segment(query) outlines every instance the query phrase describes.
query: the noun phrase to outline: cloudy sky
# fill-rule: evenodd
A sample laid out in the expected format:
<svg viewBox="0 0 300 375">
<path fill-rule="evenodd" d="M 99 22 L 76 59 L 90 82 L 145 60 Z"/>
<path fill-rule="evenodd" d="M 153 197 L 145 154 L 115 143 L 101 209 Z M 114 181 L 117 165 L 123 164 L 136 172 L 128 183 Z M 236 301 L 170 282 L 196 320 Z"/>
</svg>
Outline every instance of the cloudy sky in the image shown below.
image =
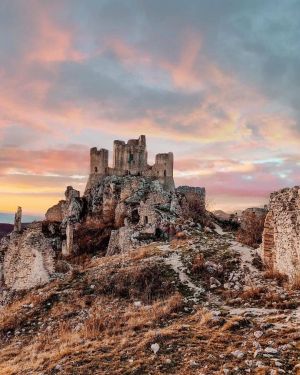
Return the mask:
<svg viewBox="0 0 300 375">
<path fill-rule="evenodd" d="M 111 148 L 113 139 L 126 139 L 147 134 L 150 163 L 155 153 L 173 151 L 175 155 L 175 183 L 206 187 L 210 208 L 230 210 L 264 204 L 270 192 L 283 187 L 299 184 L 300 158 L 300 4 L 299 0 L 118 0 L 0 0 L 0 211 L 12 211 L 20 204 L 27 213 L 40 213 L 63 196 L 65 186 L 70 184 L 83 191 L 88 170 L 89 148 L 93 146 Z"/>
</svg>

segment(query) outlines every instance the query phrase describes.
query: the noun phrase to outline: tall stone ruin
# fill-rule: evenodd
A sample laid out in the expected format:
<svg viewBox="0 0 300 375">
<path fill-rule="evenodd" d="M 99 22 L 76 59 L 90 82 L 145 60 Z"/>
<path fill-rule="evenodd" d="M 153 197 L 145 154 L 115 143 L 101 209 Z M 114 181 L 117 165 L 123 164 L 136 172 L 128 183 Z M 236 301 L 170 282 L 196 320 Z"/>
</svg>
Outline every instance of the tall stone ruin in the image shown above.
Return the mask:
<svg viewBox="0 0 300 375">
<path fill-rule="evenodd" d="M 148 163 L 148 155 L 146 145 L 146 139 L 145 135 L 141 135 L 138 139 L 131 139 L 126 143 L 120 140 L 115 140 L 113 144 L 113 167 L 109 167 L 108 163 L 109 157 L 109 151 L 105 149 L 98 150 L 96 147 L 90 148 L 90 173 L 86 188 L 86 193 L 93 186 L 107 176 L 140 176 L 149 177 L 153 179 L 158 180 L 166 191 L 174 191 L 175 188 L 173 176 L 173 164 L 174 160 L 172 152 L 157 154 L 155 158 L 155 164 L 151 166 Z"/>
<path fill-rule="evenodd" d="M 269 210 L 265 222 L 261 249 L 264 262 L 270 268 L 288 276 L 290 280 L 300 277 L 300 186 L 294 186 L 296 187 L 283 189 L 277 192 L 272 193 L 270 197 Z"/>
<path fill-rule="evenodd" d="M 17 208 L 17 212 L 15 213 L 14 224 L 14 231 L 17 232 L 21 232 L 22 228 L 22 208 L 20 206 Z"/>
</svg>

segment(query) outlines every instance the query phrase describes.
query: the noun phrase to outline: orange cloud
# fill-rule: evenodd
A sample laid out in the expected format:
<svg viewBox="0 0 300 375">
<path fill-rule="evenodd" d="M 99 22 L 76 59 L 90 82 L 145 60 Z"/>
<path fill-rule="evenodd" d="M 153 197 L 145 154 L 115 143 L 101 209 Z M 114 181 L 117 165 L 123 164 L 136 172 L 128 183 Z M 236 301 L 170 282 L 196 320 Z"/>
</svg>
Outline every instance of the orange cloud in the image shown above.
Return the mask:
<svg viewBox="0 0 300 375">
<path fill-rule="evenodd" d="M 14 147 L 2 148 L 0 158 L 0 174 L 8 174 L 15 175 L 19 174 L 46 175 L 79 175 L 88 173 L 89 154 L 88 147 L 76 145 L 76 147 L 67 149 L 61 149 L 31 150 L 26 150 Z"/>
</svg>

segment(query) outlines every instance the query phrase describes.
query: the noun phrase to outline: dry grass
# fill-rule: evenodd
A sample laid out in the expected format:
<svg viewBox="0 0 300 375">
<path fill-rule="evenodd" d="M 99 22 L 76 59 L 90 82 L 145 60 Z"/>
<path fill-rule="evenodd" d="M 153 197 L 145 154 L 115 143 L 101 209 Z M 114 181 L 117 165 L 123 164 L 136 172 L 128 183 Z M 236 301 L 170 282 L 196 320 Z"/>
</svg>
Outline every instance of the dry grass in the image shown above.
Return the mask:
<svg viewBox="0 0 300 375">
<path fill-rule="evenodd" d="M 288 281 L 288 277 L 285 275 L 281 273 L 273 268 L 270 268 L 265 271 L 267 272 L 264 272 L 264 277 L 267 279 L 276 280 L 280 286 L 281 285 L 282 285 Z"/>
<path fill-rule="evenodd" d="M 16 327 L 24 320 L 24 316 L 29 317 L 34 314 L 35 310 L 39 306 L 49 298 L 52 293 L 48 292 L 49 293 L 40 293 L 42 294 L 33 293 L 28 294 L 24 297 L 8 305 L 5 309 L 1 310 L 0 319 L 0 332 L 5 332 L 12 329 Z M 23 306 L 33 305 L 33 308 L 27 308 Z"/>
<path fill-rule="evenodd" d="M 20 374 L 20 363 L 22 363 L 22 374 L 42 372 L 47 375 L 54 366 L 67 358 L 78 360 L 89 357 L 91 362 L 96 361 L 101 361 L 101 357 L 106 358 L 116 352 L 128 351 L 128 340 L 131 340 L 130 346 L 132 351 L 143 351 L 149 346 L 149 342 L 157 336 L 157 326 L 163 321 L 170 318 L 183 307 L 183 301 L 181 295 L 177 293 L 164 300 L 159 300 L 148 308 L 142 307 L 138 308 L 131 304 L 124 305 L 118 304 L 114 310 L 110 306 L 111 300 L 103 297 L 93 306 L 89 313 L 89 317 L 80 324 L 74 325 L 72 321 L 61 321 L 52 331 L 45 331 L 42 335 L 34 337 L 29 344 L 23 347 L 21 351 L 13 345 L 3 348 L 1 352 L 0 369 L 0 375 Z M 135 337 L 138 331 L 146 332 L 142 340 Z M 115 363 L 120 369 L 119 357 L 116 353 Z M 90 371 L 79 371 L 75 374 L 90 374 Z M 165 329 L 164 336 L 168 337 Z M 113 371 L 108 373 L 118 373 Z M 101 371 L 96 373 L 105 373 Z"/>
<path fill-rule="evenodd" d="M 122 268 L 109 270 L 109 272 L 104 274 L 99 277 L 97 285 L 97 290 L 103 294 L 121 298 L 134 299 L 140 299 L 144 302 L 148 303 L 157 298 L 165 297 L 175 292 L 174 284 L 167 278 L 161 265 L 149 262 Z"/>
<path fill-rule="evenodd" d="M 3 336 L 5 340 L 0 341 L 0 375 L 27 375 L 32 374 L 55 375 L 80 374 L 123 375 L 159 374 L 190 375 L 194 374 L 217 375 L 223 374 L 222 368 L 228 368 L 234 374 L 237 367 L 241 373 L 246 373 L 246 360 L 253 359 L 253 331 L 260 329 L 261 324 L 271 322 L 270 316 L 246 319 L 242 317 L 230 316 L 225 309 L 217 315 L 200 305 L 193 305 L 175 291 L 172 277 L 155 256 L 161 251 L 153 245 L 144 248 L 127 254 L 88 260 L 84 270 L 78 273 L 82 265 L 74 266 L 74 272 L 66 275 L 63 281 L 50 284 L 40 289 L 41 296 L 34 291 L 7 307 L 0 319 L 0 328 L 17 327 L 23 323 L 27 331 L 19 335 Z M 271 339 L 276 346 L 296 340 L 297 328 L 293 331 L 284 328 L 279 331 L 268 330 L 259 341 L 264 347 Z M 283 361 L 286 370 L 286 362 L 292 369 L 298 360 L 298 352 L 287 351 Z M 251 298 L 258 306 L 257 300 L 262 292 L 253 285 L 244 295 L 245 299 Z M 265 375 L 270 373 L 270 361 L 266 358 L 259 358 L 266 366 L 256 374 Z M 49 309 L 45 309 L 45 303 L 54 293 L 58 296 Z M 246 354 L 242 360 L 232 356 L 231 351 L 241 350 Z M 203 259 L 194 257 L 195 269 L 201 269 Z M 151 349 L 152 343 L 157 343 L 161 346 L 156 356 Z M 29 304 L 34 301 L 34 307 L 27 310 L 29 314 L 24 314 L 23 304 Z M 271 301 L 277 300 L 278 296 L 271 293 L 268 297 Z M 182 251 L 190 249 L 179 240 Z M 39 327 L 31 324 L 40 320 L 44 323 Z M 282 314 L 280 322 L 285 322 L 286 315 Z M 274 317 L 274 323 L 278 322 L 278 316 Z M 61 366 L 57 371 L 54 366 Z"/>
<path fill-rule="evenodd" d="M 156 246 L 150 245 L 132 251 L 128 254 L 129 258 L 133 261 L 137 261 L 154 256 L 159 254 L 160 252 L 160 251 Z"/>
<path fill-rule="evenodd" d="M 243 291 L 240 295 L 240 296 L 242 299 L 247 301 L 248 300 L 253 299 L 257 300 L 261 298 L 262 294 L 266 291 L 265 288 L 256 286 L 251 286 L 251 287 Z"/>
<path fill-rule="evenodd" d="M 295 276 L 292 281 L 290 285 L 290 289 L 293 290 L 300 290 L 300 274 L 299 274 Z"/>
</svg>

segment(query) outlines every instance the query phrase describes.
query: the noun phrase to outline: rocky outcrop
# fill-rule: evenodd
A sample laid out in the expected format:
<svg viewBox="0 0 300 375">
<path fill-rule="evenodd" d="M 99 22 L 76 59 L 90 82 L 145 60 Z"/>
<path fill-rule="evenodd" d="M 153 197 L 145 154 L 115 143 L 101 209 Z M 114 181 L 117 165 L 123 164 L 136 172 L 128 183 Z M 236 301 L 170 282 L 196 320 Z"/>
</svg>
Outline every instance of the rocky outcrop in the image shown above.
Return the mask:
<svg viewBox="0 0 300 375">
<path fill-rule="evenodd" d="M 64 200 L 60 200 L 57 204 L 53 206 L 48 209 L 45 215 L 47 221 L 60 222 L 62 222 L 64 217 L 64 213 L 66 208 L 66 201 Z"/>
<path fill-rule="evenodd" d="M 67 258 L 86 253 L 109 255 L 126 252 L 143 244 L 158 240 L 166 240 L 175 235 L 177 231 L 182 232 L 182 225 L 188 217 L 194 217 L 194 222 L 205 213 L 205 191 L 200 188 L 184 188 L 177 191 L 166 190 L 159 180 L 144 176 L 106 176 L 93 184 L 81 198 L 79 192 L 68 185 L 65 194 L 65 199 L 49 209 L 46 214 L 46 220 L 29 226 L 26 230 L 15 231 L 4 239 L 0 249 L 2 269 L 4 284 L 11 289 L 27 289 L 48 282 L 54 271 L 56 262 L 62 256 Z"/>
<path fill-rule="evenodd" d="M 4 255 L 3 264 L 3 275 L 4 283 L 9 289 L 18 290 L 28 289 L 36 286 L 46 284 L 49 280 L 51 275 L 54 271 L 54 252 L 50 242 L 43 233 L 41 223 L 30 226 L 30 227 L 22 233 L 14 232 L 1 243 L 1 250 Z"/>
<path fill-rule="evenodd" d="M 265 222 L 261 249 L 263 258 L 268 267 L 288 276 L 291 280 L 300 276 L 300 187 L 296 186 L 292 188 L 287 188 L 271 194 L 270 198 L 269 209 Z"/>
<path fill-rule="evenodd" d="M 62 247 L 62 255 L 67 257 L 72 255 L 74 251 L 74 228 L 72 223 L 68 223 L 67 225 L 66 232 L 66 240 L 63 242 Z"/>
<path fill-rule="evenodd" d="M 15 215 L 14 222 L 14 231 L 17 232 L 21 232 L 22 226 L 22 208 L 20 207 L 19 206 Z"/>
<path fill-rule="evenodd" d="M 80 197 L 80 192 L 72 187 L 73 186 L 68 186 L 65 192 L 65 200 L 60 200 L 57 204 L 53 206 L 48 209 L 45 215 L 47 221 L 54 222 L 64 222 L 65 225 L 67 225 L 67 221 L 78 222 L 80 219 L 83 203 Z"/>
<path fill-rule="evenodd" d="M 111 233 L 109 244 L 106 255 L 109 256 L 129 251 L 133 248 L 139 243 L 136 237 L 138 236 L 138 232 L 135 232 L 134 229 L 126 226 L 124 226 L 117 230 L 113 230 Z"/>
</svg>

